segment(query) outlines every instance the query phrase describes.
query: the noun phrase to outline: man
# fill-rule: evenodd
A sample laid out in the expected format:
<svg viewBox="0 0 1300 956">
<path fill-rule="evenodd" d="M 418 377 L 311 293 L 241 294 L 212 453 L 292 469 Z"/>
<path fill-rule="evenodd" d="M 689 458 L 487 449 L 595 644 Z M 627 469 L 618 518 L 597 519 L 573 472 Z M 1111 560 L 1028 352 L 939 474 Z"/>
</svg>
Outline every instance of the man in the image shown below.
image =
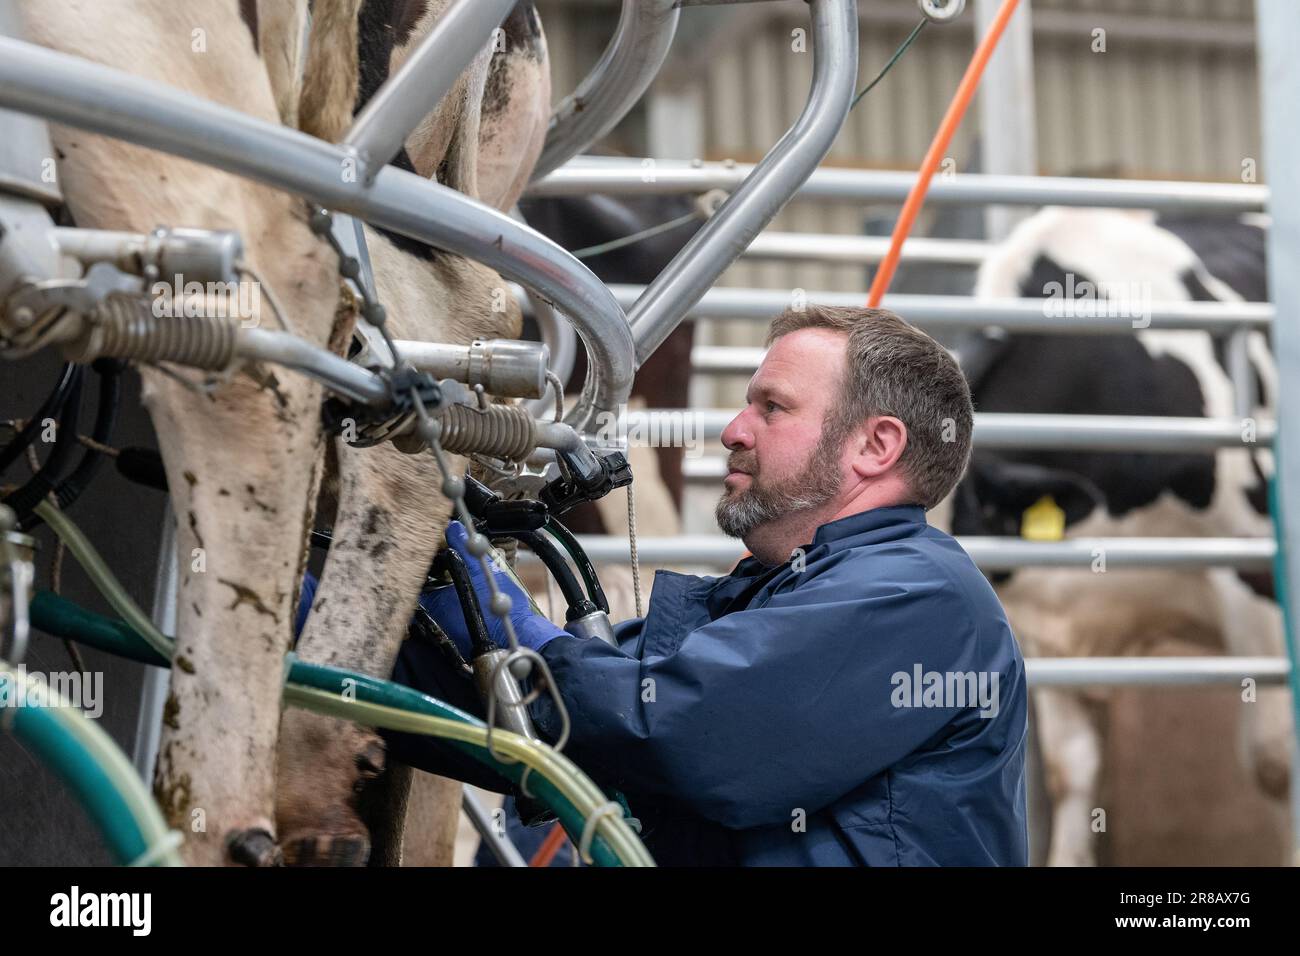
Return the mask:
<svg viewBox="0 0 1300 956">
<path fill-rule="evenodd" d="M 926 524 L 925 514 L 955 487 L 969 460 L 973 412 L 967 382 L 939 343 L 886 310 L 813 307 L 781 314 L 771 323 L 765 360 L 749 384 L 745 407 L 723 432 L 729 470 L 716 512 L 718 525 L 753 552 L 724 578 L 657 571 L 646 616 L 616 625 L 617 646 L 575 637 L 530 611 L 522 592 L 501 572 L 494 572 L 515 603 L 510 614 L 520 641 L 546 658 L 572 721 L 566 753 L 604 785 L 622 790 L 643 825 L 643 838 L 659 863 L 729 865 L 1023 865 L 1027 863 L 1024 774 L 1027 691 L 1022 657 L 995 593 L 956 540 Z M 407 641 L 394 679 L 468 703 L 438 653 L 419 641 Z M 471 779 L 437 742 L 390 733 L 391 754 L 406 763 Z M 430 612 L 463 646 L 469 639 L 455 601 L 440 600 Z M 555 706 L 544 695 L 530 707 L 538 730 L 550 740 L 561 731 Z M 453 522 L 448 541 L 468 556 L 465 529 Z M 494 639 L 505 642 L 502 624 L 491 620 Z M 487 595 L 475 558 L 476 588 Z"/>
</svg>

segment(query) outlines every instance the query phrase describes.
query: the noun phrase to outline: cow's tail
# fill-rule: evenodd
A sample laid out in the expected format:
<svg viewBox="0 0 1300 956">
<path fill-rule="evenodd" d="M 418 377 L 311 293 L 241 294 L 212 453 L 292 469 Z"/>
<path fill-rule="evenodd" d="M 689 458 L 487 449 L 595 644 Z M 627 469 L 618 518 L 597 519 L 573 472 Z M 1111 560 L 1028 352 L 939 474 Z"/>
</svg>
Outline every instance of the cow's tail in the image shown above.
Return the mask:
<svg viewBox="0 0 1300 956">
<path fill-rule="evenodd" d="M 257 39 L 257 47 L 268 76 L 281 122 L 285 125 L 294 127 L 298 125 L 299 100 L 302 94 L 303 69 L 309 17 L 309 0 L 277 0 L 259 3 L 254 0 L 241 0 L 241 9 L 246 11 L 245 16 Z"/>
<path fill-rule="evenodd" d="M 358 46 L 358 19 L 363 0 L 316 0 L 312 3 L 310 34 L 306 46 L 305 68 L 301 71 L 302 81 L 296 126 L 305 132 L 330 142 L 339 141 L 350 126 L 356 101 L 359 79 Z M 303 0 L 295 0 L 294 6 L 302 5 Z"/>
</svg>

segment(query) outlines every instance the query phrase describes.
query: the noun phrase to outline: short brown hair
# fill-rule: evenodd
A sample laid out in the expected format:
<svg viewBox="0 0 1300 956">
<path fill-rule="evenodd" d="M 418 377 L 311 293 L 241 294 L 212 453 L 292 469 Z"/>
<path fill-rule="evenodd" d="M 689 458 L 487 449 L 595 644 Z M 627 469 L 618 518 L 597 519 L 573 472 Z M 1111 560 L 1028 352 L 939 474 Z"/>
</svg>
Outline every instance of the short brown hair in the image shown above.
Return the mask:
<svg viewBox="0 0 1300 956">
<path fill-rule="evenodd" d="M 869 417 L 887 415 L 903 421 L 909 437 L 898 464 L 916 502 L 928 510 L 938 504 L 958 484 L 970 460 L 973 408 L 968 383 L 956 362 L 941 344 L 889 310 L 808 304 L 801 310 L 787 310 L 771 321 L 767 337 L 768 347 L 781 336 L 806 328 L 822 328 L 847 333 L 846 368 L 840 386 L 841 396 L 823 421 L 823 431 L 840 444 Z"/>
</svg>

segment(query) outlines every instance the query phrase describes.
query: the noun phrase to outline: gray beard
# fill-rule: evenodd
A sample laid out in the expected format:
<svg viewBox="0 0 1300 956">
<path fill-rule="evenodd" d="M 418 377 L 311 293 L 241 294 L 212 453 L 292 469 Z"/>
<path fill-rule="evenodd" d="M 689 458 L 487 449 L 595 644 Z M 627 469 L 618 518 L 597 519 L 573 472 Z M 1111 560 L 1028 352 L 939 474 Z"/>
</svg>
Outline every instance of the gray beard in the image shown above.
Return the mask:
<svg viewBox="0 0 1300 956">
<path fill-rule="evenodd" d="M 744 539 L 758 528 L 776 519 L 818 508 L 830 501 L 840 490 L 842 482 L 838 467 L 843 441 L 824 429 L 821 440 L 811 453 L 801 473 L 787 483 L 777 487 L 765 487 L 757 475 L 752 475 L 749 488 L 737 491 L 725 491 L 715 507 L 715 518 L 724 535 Z"/>
</svg>

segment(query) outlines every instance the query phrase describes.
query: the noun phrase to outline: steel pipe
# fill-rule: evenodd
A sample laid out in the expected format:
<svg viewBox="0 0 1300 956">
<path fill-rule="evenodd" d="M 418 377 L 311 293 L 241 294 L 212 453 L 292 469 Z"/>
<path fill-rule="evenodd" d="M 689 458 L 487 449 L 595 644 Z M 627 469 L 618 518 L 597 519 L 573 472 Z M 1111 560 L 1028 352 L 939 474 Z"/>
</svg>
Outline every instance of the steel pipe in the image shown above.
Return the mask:
<svg viewBox="0 0 1300 956">
<path fill-rule="evenodd" d="M 1251 678 L 1261 685 L 1284 685 L 1290 677 L 1290 661 L 1284 657 L 1129 657 L 1025 658 L 1027 679 L 1032 686 L 1078 687 L 1083 686 L 1190 686 L 1231 685 L 1240 688 L 1243 679 Z"/>
<path fill-rule="evenodd" d="M 1260 184 L 1208 183 L 960 173 L 950 177 L 936 177 L 927 194 L 927 204 L 1065 206 L 1142 208 L 1181 213 L 1195 212 L 1228 214 L 1263 211 L 1268 203 L 1268 187 Z M 529 196 L 580 196 L 592 193 L 662 195 L 736 189 L 756 166 L 742 163 L 582 156 L 529 186 Z M 866 203 L 903 203 L 915 179 L 915 172 L 834 168 L 822 168 L 813 173 L 795 194 L 795 199 Z"/>
<path fill-rule="evenodd" d="M 1073 538 L 1055 542 L 1035 542 L 1016 538 L 979 536 L 957 539 L 978 566 L 984 571 L 1009 571 L 1029 567 L 1091 568 L 1104 566 L 1107 573 L 1117 569 L 1154 567 L 1189 570 L 1211 567 L 1228 567 L 1244 570 L 1261 571 L 1270 569 L 1275 549 L 1270 538 Z M 718 534 L 667 537 L 637 537 L 638 557 L 644 563 L 667 565 L 700 565 L 731 567 L 744 554 L 744 543 Z M 627 538 L 613 535 L 579 535 L 579 542 L 594 563 L 627 563 L 631 560 Z M 520 561 L 530 560 L 521 552 Z"/>
<path fill-rule="evenodd" d="M 968 329 L 995 326 L 1010 332 L 1030 332 L 1054 334 L 1098 333 L 1131 335 L 1143 329 L 1187 329 L 1225 335 L 1240 329 L 1265 329 L 1273 320 L 1276 311 L 1270 303 L 1155 302 L 1141 316 L 1080 315 L 1062 317 L 1051 314 L 1050 303 L 1066 300 L 1030 299 L 975 299 L 967 296 L 887 294 L 881 304 L 923 329 Z M 686 313 L 684 318 L 725 320 L 768 321 L 793 304 L 790 291 L 716 287 L 704 294 Z M 866 292 L 808 291 L 805 301 L 834 306 L 863 307 Z M 633 307 L 648 286 L 617 284 L 608 287 L 623 308 Z M 1099 312 L 1116 304 L 1101 301 L 1075 300 L 1077 310 L 1094 304 Z"/>
<path fill-rule="evenodd" d="M 743 254 L 742 258 L 777 261 L 808 261 L 862 265 L 878 263 L 885 257 L 892 242 L 888 237 L 780 232 L 766 232 L 756 237 Z M 911 237 L 904 242 L 901 259 L 905 262 L 920 262 L 942 265 L 979 267 L 994 248 L 992 243 L 973 240 L 957 240 Z"/>
<path fill-rule="evenodd" d="M 392 401 L 387 385 L 379 376 L 344 358 L 288 332 L 241 327 L 238 332 L 236 352 L 242 358 L 274 363 L 300 372 L 321 381 L 327 388 L 341 395 L 377 408 L 384 408 Z"/>
<path fill-rule="evenodd" d="M 1275 421 L 1256 421 L 1253 441 L 1244 440 L 1242 421 L 1183 417 L 976 413 L 974 417 L 973 441 L 978 449 L 1054 449 L 1174 453 L 1179 452 L 1211 452 L 1222 447 L 1270 448 L 1277 430 Z M 619 419 L 630 432 L 658 435 L 675 434 L 674 429 L 698 440 L 716 440 L 738 412 L 725 409 L 651 409 L 625 412 Z"/>
<path fill-rule="evenodd" d="M 551 118 L 544 147 L 532 174 L 533 180 L 547 175 L 611 131 L 640 99 L 659 71 L 668 54 L 679 18 L 678 0 L 623 0 L 620 18 L 614 37 L 591 73 L 557 107 Z"/>
<path fill-rule="evenodd" d="M 573 321 L 592 361 L 581 398 L 565 419 L 582 429 L 599 410 L 616 408 L 628 399 L 634 372 L 634 349 L 630 328 L 616 300 L 593 273 L 558 245 L 494 209 L 453 190 L 391 166 L 379 169 L 370 185 L 340 175 L 356 160 L 348 151 L 293 130 L 112 68 L 11 39 L 0 37 L 0 105 L 214 166 L 271 185 L 482 263 L 544 295 Z"/>
<path fill-rule="evenodd" d="M 343 148 L 354 152 L 364 180 L 369 183 L 378 169 L 388 164 L 399 153 L 411 131 L 437 106 L 515 5 L 518 0 L 453 0 L 432 26 L 428 33 L 395 73 L 382 85 L 357 116 L 342 143 Z"/>
<path fill-rule="evenodd" d="M 855 92 L 857 65 L 857 29 L 856 0 L 811 0 L 813 77 L 805 109 L 790 129 L 646 289 L 628 314 L 636 346 L 637 366 L 642 365 L 722 273 L 758 235 L 826 156 L 846 117 Z"/>
</svg>

